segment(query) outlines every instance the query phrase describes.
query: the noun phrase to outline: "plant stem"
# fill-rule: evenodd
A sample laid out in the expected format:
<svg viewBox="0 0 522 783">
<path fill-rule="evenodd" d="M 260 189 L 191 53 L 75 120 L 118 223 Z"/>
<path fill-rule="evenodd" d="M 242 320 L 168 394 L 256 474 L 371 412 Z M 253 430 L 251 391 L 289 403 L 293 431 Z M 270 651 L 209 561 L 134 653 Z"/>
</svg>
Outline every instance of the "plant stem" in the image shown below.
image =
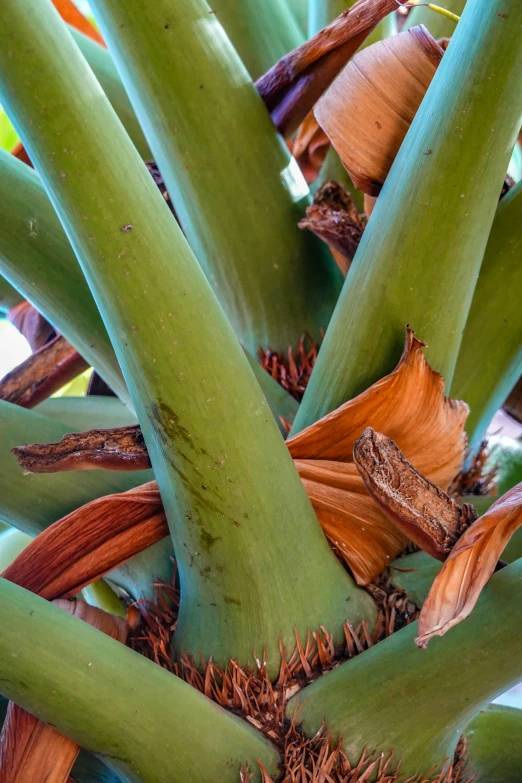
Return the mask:
<svg viewBox="0 0 522 783">
<path fill-rule="evenodd" d="M 75 29 L 69 26 L 69 31 L 89 65 L 139 153 L 144 160 L 152 160 L 152 154 L 113 61 L 107 49 Z"/>
<path fill-rule="evenodd" d="M 491 231 L 463 336 L 452 385 L 452 395 L 467 402 L 470 407 L 470 413 L 466 425 L 470 447 L 473 451 L 479 448 L 488 426 L 494 414 L 502 404 L 522 373 L 522 325 L 520 321 L 520 302 L 522 295 L 522 268 L 520 262 L 522 247 L 522 181 L 500 201 Z"/>
<path fill-rule="evenodd" d="M 375 611 L 366 593 L 358 590 L 330 550 L 292 460 L 234 334 L 173 217 L 99 88 L 49 2 L 38 0 L 6 0 L 0 36 L 1 99 L 11 113 L 58 212 L 100 308 L 125 375 L 159 485 L 171 531 L 180 576 L 181 604 L 176 637 L 177 649 L 197 655 L 199 651 L 224 665 L 232 656 L 246 663 L 254 652 L 267 648 L 269 672 L 278 673 L 280 636 L 288 649 L 295 647 L 294 627 L 301 635 L 323 623 L 340 639 L 347 613 L 353 620 Z M 61 136 L 64 121 L 71 139 L 65 153 Z M 94 101 L 98 112 L 89 111 Z"/>
<path fill-rule="evenodd" d="M 468 743 L 467 750 L 469 754 L 470 773 L 477 776 L 473 779 L 473 783 L 519 783 L 522 764 L 522 750 L 520 739 L 522 732 L 522 710 L 500 705 L 490 705 L 487 709 L 476 716 L 466 729 L 465 734 Z"/>
<path fill-rule="evenodd" d="M 327 248 L 308 232 L 301 232 L 296 226 L 311 198 L 300 171 L 274 127 L 244 67 L 216 17 L 204 0 L 157 0 L 153 4 L 137 0 L 96 0 L 92 5 L 163 176 L 185 234 L 242 344 L 255 357 L 260 346 L 285 351 L 307 331 L 315 340 L 326 327 L 342 284 L 341 275 Z"/>
<path fill-rule="evenodd" d="M 456 20 L 436 12 L 422 3 L 410 11 L 406 20 L 405 29 L 421 24 L 425 25 L 435 38 L 451 37 L 456 29 Z M 466 4 L 466 0 L 445 0 L 442 4 L 444 9 L 457 17 L 461 16 Z"/>
<path fill-rule="evenodd" d="M 471 0 L 389 173 L 355 257 L 294 424 L 295 433 L 364 390 L 392 370 L 400 355 L 405 323 L 409 323 L 421 339 L 428 343 L 427 357 L 432 367 L 442 375 L 449 391 L 462 335 L 507 166 L 519 129 L 522 98 L 522 48 L 518 45 L 522 24 L 522 6 L 518 0 Z"/>
<path fill-rule="evenodd" d="M 308 30 L 308 0 L 286 0 L 287 5 L 293 14 L 304 36 L 307 36 Z"/>
<path fill-rule="evenodd" d="M 238 779 L 239 768 L 248 761 L 257 781 L 260 777 L 256 761 L 260 760 L 273 775 L 278 763 L 278 753 L 263 737 L 247 724 L 209 701 L 193 688 L 155 664 L 37 596 L 0 578 L 0 680 L 3 694 L 43 721 L 50 723 L 61 733 L 95 752 L 108 756 L 116 768 L 145 783 L 164 783 L 171 780 L 189 783 L 206 783 L 217 778 L 235 783 Z"/>
<path fill-rule="evenodd" d="M 73 251 L 36 172 L 4 150 L 0 150 L 0 200 L 10 208 L 0 210 L 0 271 L 32 303 L 96 370 L 125 403 L 130 401 L 123 377 L 104 325 Z"/>
<path fill-rule="evenodd" d="M 319 730 L 324 719 L 336 738 L 341 735 L 343 748 L 352 762 L 356 762 L 365 749 L 386 752 L 393 748 L 403 775 L 426 773 L 432 768 L 440 769 L 446 759 L 451 758 L 460 735 L 473 716 L 499 695 L 522 679 L 522 662 L 519 652 L 522 641 L 522 628 L 519 618 L 519 605 L 522 598 L 522 559 L 493 576 L 471 616 L 442 639 L 435 639 L 426 651 L 418 650 L 413 640 L 417 632 L 417 622 L 404 628 L 356 658 L 344 664 L 301 691 L 289 702 L 288 715 L 292 715 L 296 705 L 301 707 L 299 718 L 308 737 Z"/>
<path fill-rule="evenodd" d="M 303 43 L 304 36 L 292 12 L 288 6 L 286 0 L 265 0 L 261 3 L 251 0 L 242 0 L 241 4 L 233 0 L 213 0 L 212 8 L 246 67 L 251 77 L 255 81 L 273 66 L 280 58 Z"/>
<path fill-rule="evenodd" d="M 137 419 L 131 410 L 115 397 L 91 396 L 84 397 L 71 397 L 49 398 L 38 405 L 33 410 L 37 413 L 58 421 L 77 432 L 93 429 L 118 427 L 137 424 Z"/>
</svg>

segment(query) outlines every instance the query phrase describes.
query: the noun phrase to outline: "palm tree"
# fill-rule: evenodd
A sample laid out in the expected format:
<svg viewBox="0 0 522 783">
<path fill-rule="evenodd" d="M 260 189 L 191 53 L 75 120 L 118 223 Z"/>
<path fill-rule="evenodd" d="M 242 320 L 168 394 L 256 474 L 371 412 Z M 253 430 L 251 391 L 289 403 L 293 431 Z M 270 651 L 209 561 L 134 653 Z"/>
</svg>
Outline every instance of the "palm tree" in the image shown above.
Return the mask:
<svg viewBox="0 0 522 783">
<path fill-rule="evenodd" d="M 442 17 L 452 42 L 438 41 L 410 14 L 403 32 L 394 36 L 396 0 L 308 3 L 313 37 L 305 42 L 299 3 L 186 0 L 92 0 L 96 28 L 65 0 L 4 0 L 0 14 L 0 100 L 21 140 L 14 154 L 0 150 L 0 306 L 31 340 L 35 353 L 1 381 L 0 547 L 0 687 L 3 724 L 0 746 L 0 782 L 165 783 L 172 781 L 424 781 L 517 780 L 519 712 L 487 705 L 522 678 L 518 605 L 520 594 L 522 501 L 517 444 L 487 452 L 482 440 L 491 419 L 522 373 L 519 312 L 522 187 L 505 176 L 517 168 L 522 92 L 522 9 L 518 0 L 467 0 Z M 73 396 L 50 396 L 72 380 Z M 78 396 L 92 367 L 89 394 Z M 316 193 L 313 201 L 297 159 Z"/>
</svg>

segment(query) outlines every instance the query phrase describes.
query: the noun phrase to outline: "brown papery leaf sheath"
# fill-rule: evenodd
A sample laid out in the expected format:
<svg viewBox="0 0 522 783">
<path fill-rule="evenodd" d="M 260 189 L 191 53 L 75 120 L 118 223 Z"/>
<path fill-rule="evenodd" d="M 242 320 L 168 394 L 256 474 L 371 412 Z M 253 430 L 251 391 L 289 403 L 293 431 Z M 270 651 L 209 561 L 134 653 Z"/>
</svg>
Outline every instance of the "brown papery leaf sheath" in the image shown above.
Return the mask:
<svg viewBox="0 0 522 783">
<path fill-rule="evenodd" d="M 462 621 L 470 614 L 482 590 L 495 570 L 501 554 L 512 535 L 522 524 L 522 483 L 516 486 L 494 503 L 486 513 L 470 526 L 458 541 L 435 580 L 423 606 L 419 621 L 419 635 L 416 641 L 418 646 L 424 648 L 432 637 L 444 635 L 448 630 Z"/>
<path fill-rule="evenodd" d="M 0 382 L 0 399 L 27 408 L 31 408 L 46 399 L 63 386 L 88 368 L 88 364 L 63 337 L 58 336 L 45 345 L 3 378 Z"/>
<path fill-rule="evenodd" d="M 76 743 L 60 734 L 55 730 L 10 701 L 0 737 L 0 783 L 64 783 L 69 779 L 69 775 L 80 749 Z M 129 627 L 123 619 L 107 613 L 82 601 L 56 600 L 56 605 L 97 629 L 120 642 L 125 643 Z"/>
<path fill-rule="evenodd" d="M 330 145 L 330 141 L 318 123 L 312 111 L 310 111 L 298 128 L 294 141 L 289 140 L 288 145 L 301 170 L 308 184 L 314 182 L 324 161 Z"/>
<path fill-rule="evenodd" d="M 393 439 L 416 469 L 445 491 L 462 465 L 466 444 L 464 425 L 469 410 L 465 403 L 445 398 L 443 394 L 444 380 L 428 366 L 423 353 L 424 345 L 408 327 L 403 355 L 395 370 L 361 394 L 286 442 L 327 538 L 350 568 L 358 584 L 366 584 L 374 579 L 407 544 L 407 539 L 388 518 L 369 495 L 353 461 L 353 446 L 368 425 Z"/>
<path fill-rule="evenodd" d="M 477 517 L 475 509 L 467 504 L 461 507 L 448 495 L 416 470 L 390 438 L 367 427 L 354 446 L 353 455 L 356 466 L 370 495 L 393 523 L 411 540 L 434 558 L 445 560 L 461 535 Z"/>
<path fill-rule="evenodd" d="M 49 600 L 59 597 L 72 596 L 84 587 L 168 535 L 168 528 L 158 488 L 154 481 L 126 492 L 111 495 L 94 500 L 61 519 L 42 532 L 4 572 L 3 577 L 32 591 Z"/>
<path fill-rule="evenodd" d="M 468 411 L 467 404 L 443 397 L 443 379 L 428 366 L 422 351 L 423 345 L 408 328 L 404 352 L 395 371 L 352 400 L 289 440 L 287 444 L 325 534 L 338 554 L 349 566 L 358 584 L 367 584 L 377 577 L 391 561 L 407 544 L 407 538 L 388 518 L 369 495 L 353 460 L 353 446 L 367 425 L 383 432 L 393 439 L 419 471 L 445 491 L 461 467 L 466 443 L 464 425 Z M 107 503 L 107 510 L 111 509 L 110 496 L 99 501 Z"/>
<path fill-rule="evenodd" d="M 111 429 L 93 430 L 82 433 L 72 433 L 65 435 L 58 443 L 40 444 L 31 444 L 13 448 L 13 452 L 24 469 L 34 473 L 50 473 L 60 471 L 101 469 L 123 471 L 132 471 L 149 469 L 151 465 L 140 426 L 125 426 Z"/>
<path fill-rule="evenodd" d="M 326 182 L 318 189 L 314 195 L 313 205 L 306 209 L 306 217 L 299 222 L 299 228 L 312 231 L 327 244 L 335 255 L 335 259 L 344 275 L 347 274 L 365 228 L 366 222 L 360 214 L 350 194 L 340 183 L 331 180 Z"/>
<path fill-rule="evenodd" d="M 396 0 L 360 0 L 313 37 L 278 61 L 273 67 L 256 82 L 256 86 L 267 107 L 278 130 L 286 136 L 291 135 L 305 118 L 318 99 L 366 38 L 382 19 L 397 8 Z"/>
</svg>

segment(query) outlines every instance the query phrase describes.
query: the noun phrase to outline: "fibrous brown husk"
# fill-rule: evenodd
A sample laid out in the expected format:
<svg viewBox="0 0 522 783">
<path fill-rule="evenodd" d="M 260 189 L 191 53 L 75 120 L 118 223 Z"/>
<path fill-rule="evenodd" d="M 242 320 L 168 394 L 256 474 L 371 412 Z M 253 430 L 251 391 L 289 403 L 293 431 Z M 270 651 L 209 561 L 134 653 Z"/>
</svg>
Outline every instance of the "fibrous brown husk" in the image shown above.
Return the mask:
<svg viewBox="0 0 522 783">
<path fill-rule="evenodd" d="M 267 350 L 260 348 L 258 352 L 261 365 L 293 398 L 300 402 L 303 396 L 318 355 L 318 344 L 306 334 L 300 340 L 296 351 L 289 347 L 287 354 L 277 353 L 268 348 Z"/>
<path fill-rule="evenodd" d="M 299 228 L 310 230 L 325 242 L 335 254 L 335 258 L 345 276 L 348 271 L 359 244 L 366 225 L 366 221 L 359 212 L 350 194 L 340 183 L 331 180 L 326 182 L 318 189 L 314 195 L 313 205 L 306 209 L 306 217 L 299 222 Z"/>
</svg>

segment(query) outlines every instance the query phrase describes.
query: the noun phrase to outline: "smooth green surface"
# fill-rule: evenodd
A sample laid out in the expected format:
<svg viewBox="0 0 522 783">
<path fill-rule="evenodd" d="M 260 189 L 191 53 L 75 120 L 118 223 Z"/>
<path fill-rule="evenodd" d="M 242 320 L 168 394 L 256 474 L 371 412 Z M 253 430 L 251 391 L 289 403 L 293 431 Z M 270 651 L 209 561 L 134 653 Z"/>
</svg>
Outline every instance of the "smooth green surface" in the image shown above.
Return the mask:
<svg viewBox="0 0 522 783">
<path fill-rule="evenodd" d="M 24 298 L 4 277 L 0 275 L 0 312 L 5 313 L 13 306 L 22 302 Z"/>
<path fill-rule="evenodd" d="M 392 370 L 402 353 L 405 326 L 408 322 L 429 346 L 426 353 L 430 365 L 444 377 L 449 392 L 460 343 L 507 165 L 520 127 L 520 107 L 522 103 L 522 4 L 517 0 L 470 0 L 463 16 L 392 167 L 363 236 L 337 306 L 294 425 L 295 433 L 361 392 Z"/>
<path fill-rule="evenodd" d="M 463 335 L 451 390 L 452 396 L 466 401 L 470 407 L 470 414 L 466 423 L 470 447 L 473 451 L 479 448 L 488 426 L 495 413 L 499 409 L 522 374 L 522 322 L 520 305 L 522 297 L 522 181 L 501 200 L 497 209 Z"/>
<path fill-rule="evenodd" d="M 172 541 L 167 537 L 145 550 L 106 575 L 106 579 L 118 588 L 122 588 L 132 600 L 136 600 L 146 598 L 151 600 L 155 597 L 154 583 L 170 585 L 172 580 L 173 560 Z"/>
<path fill-rule="evenodd" d="M 71 431 L 70 427 L 34 412 L 0 400 L 0 519 L 34 537 L 48 526 L 85 503 L 103 495 L 127 490 L 152 478 L 151 471 L 141 471 L 133 473 L 123 473 L 99 470 L 45 474 L 33 474 L 23 471 L 14 455 L 9 452 L 12 447 L 28 443 L 57 441 L 67 432 Z"/>
<path fill-rule="evenodd" d="M 126 426 L 136 424 L 137 419 L 133 412 L 116 397 L 96 396 L 48 398 L 32 410 L 47 417 L 61 422 L 78 433 L 92 429 L 101 429 Z"/>
<path fill-rule="evenodd" d="M 402 588 L 414 602 L 418 606 L 422 606 L 427 596 L 433 582 L 442 567 L 441 563 L 426 553 L 421 551 L 397 559 L 391 563 L 391 582 L 394 587 Z"/>
<path fill-rule="evenodd" d="M 7 0 L 3 5 L 0 47 L 1 98 L 9 110 L 58 212 L 109 329 L 143 431 L 169 521 L 181 582 L 181 604 L 176 636 L 177 649 L 213 657 L 222 664 L 233 656 L 244 662 L 267 647 L 269 672 L 278 672 L 280 634 L 287 649 L 294 648 L 294 627 L 304 639 L 308 630 L 323 624 L 339 639 L 347 616 L 354 622 L 375 613 L 373 602 L 364 591 L 357 589 L 328 546 L 287 449 L 234 334 L 178 226 L 103 94 L 77 51 L 49 0 Z M 68 151 L 63 153 L 63 125 L 67 125 Z"/>
<path fill-rule="evenodd" d="M 32 538 L 18 529 L 10 528 L 0 533 L 0 574 L 11 564 L 26 547 L 31 542 Z"/>
<path fill-rule="evenodd" d="M 282 433 L 286 432 L 282 429 L 281 417 L 288 420 L 293 421 L 297 412 L 298 406 L 298 402 L 260 366 L 259 362 L 246 350 L 245 355 L 265 397 L 266 401 L 269 406 Z"/>
<path fill-rule="evenodd" d="M 473 783 L 520 783 L 522 775 L 522 710 L 498 705 L 492 705 L 477 715 L 464 732 L 468 742 L 469 765 L 470 773 L 477 775 Z"/>
<path fill-rule="evenodd" d="M 306 36 L 308 31 L 308 0 L 286 0 L 287 5 L 293 14 L 303 34 Z"/>
<path fill-rule="evenodd" d="M 412 10 L 406 19 L 405 28 L 406 29 L 419 24 L 424 24 L 435 38 L 450 37 L 454 34 L 457 25 L 454 21 L 430 9 L 424 5 L 420 5 Z M 442 0 L 435 3 L 437 5 L 459 16 L 461 16 L 466 4 L 466 0 Z"/>
<path fill-rule="evenodd" d="M 4 205 L 0 212 L 0 272 L 64 335 L 122 399 L 129 399 L 120 369 L 103 323 L 72 249 L 36 172 L 23 162 L 0 149 L 0 202 Z M 67 159 L 71 139 L 65 125 L 61 127 L 61 138 L 68 137 L 68 141 L 62 143 L 62 157 Z M 73 48 L 72 40 L 68 43 Z"/>
<path fill-rule="evenodd" d="M 120 78 L 117 70 L 107 49 L 74 28 L 69 26 L 69 31 L 92 70 L 123 125 L 141 156 L 147 161 L 153 157 L 151 152 Z"/>
<path fill-rule="evenodd" d="M 291 716 L 296 706 L 303 706 L 299 716 L 306 733 L 311 736 L 320 729 L 324 719 L 335 737 L 343 736 L 342 746 L 352 762 L 357 762 L 364 749 L 386 752 L 394 748 L 396 761 L 402 761 L 401 771 L 404 775 L 425 774 L 434 766 L 439 769 L 446 759 L 452 756 L 459 736 L 475 714 L 503 692 L 522 680 L 522 628 L 519 609 L 522 598 L 522 559 L 493 575 L 469 618 L 451 630 L 442 638 L 433 639 L 426 650 L 419 650 L 414 643 L 418 623 L 411 624 L 352 660 L 345 663 L 302 690 L 289 702 L 287 714 Z"/>
<path fill-rule="evenodd" d="M 257 79 L 272 67 L 276 62 L 290 51 L 302 44 L 305 37 L 288 5 L 286 0 L 213 0 L 211 6 L 225 30 L 253 80 Z"/>
<path fill-rule="evenodd" d="M 100 579 L 81 589 L 81 593 L 84 600 L 92 606 L 99 608 L 107 612 L 126 619 L 126 609 L 124 604 L 109 585 L 104 579 Z"/>
<path fill-rule="evenodd" d="M 81 745 L 108 757 L 117 769 L 130 772 L 139 783 L 165 783 L 169 781 L 201 783 L 219 779 L 223 783 L 237 783 L 240 766 L 248 761 L 257 782 L 261 778 L 256 762 L 259 758 L 271 775 L 277 770 L 278 754 L 264 738 L 244 721 L 226 712 L 181 680 L 150 661 L 35 595 L 5 580 L 0 580 L 0 692 Z"/>
<path fill-rule="evenodd" d="M 303 232 L 296 226 L 310 200 L 309 190 L 298 167 L 275 128 L 247 72 L 215 15 L 204 0 L 158 0 L 147 4 L 139 0 L 95 0 L 92 7 L 166 183 L 184 232 L 243 346 L 255 357 L 260 346 L 285 351 L 307 331 L 315 340 L 326 327 L 342 285 L 342 276 L 326 246 L 310 232 Z"/>
</svg>

